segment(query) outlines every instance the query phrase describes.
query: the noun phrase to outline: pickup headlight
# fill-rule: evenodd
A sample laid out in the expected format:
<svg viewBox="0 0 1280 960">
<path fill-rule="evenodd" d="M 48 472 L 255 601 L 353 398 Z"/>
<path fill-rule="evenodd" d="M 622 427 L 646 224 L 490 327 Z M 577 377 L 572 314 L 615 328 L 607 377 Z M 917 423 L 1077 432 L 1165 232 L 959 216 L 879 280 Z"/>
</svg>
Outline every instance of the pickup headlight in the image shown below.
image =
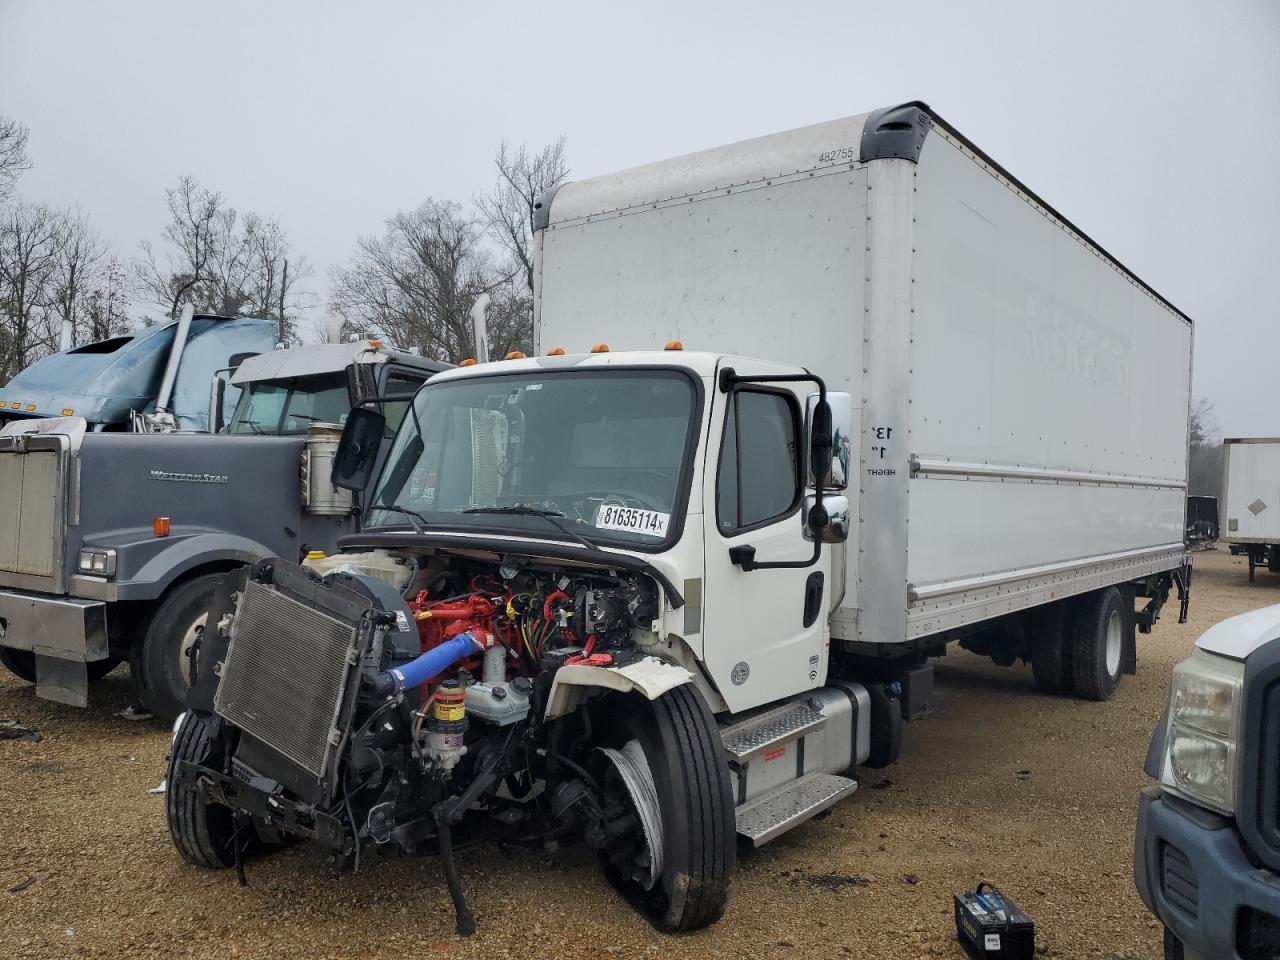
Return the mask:
<svg viewBox="0 0 1280 960">
<path fill-rule="evenodd" d="M 81 573 L 110 578 L 114 576 L 116 571 L 116 551 L 112 549 L 85 548 L 78 553 L 78 569 Z"/>
<path fill-rule="evenodd" d="M 1187 799 L 1225 814 L 1234 814 L 1236 783 L 1236 758 L 1239 736 L 1243 666 L 1240 662 L 1197 650 L 1175 668 L 1171 684 L 1166 737 L 1166 751 L 1162 783 Z"/>
</svg>

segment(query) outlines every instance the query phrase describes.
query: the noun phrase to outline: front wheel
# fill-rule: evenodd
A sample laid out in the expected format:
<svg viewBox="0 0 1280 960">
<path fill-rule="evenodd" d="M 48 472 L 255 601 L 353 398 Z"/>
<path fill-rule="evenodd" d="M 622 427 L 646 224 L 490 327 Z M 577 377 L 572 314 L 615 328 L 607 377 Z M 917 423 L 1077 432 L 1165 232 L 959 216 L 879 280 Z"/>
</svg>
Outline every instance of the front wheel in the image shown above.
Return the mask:
<svg viewBox="0 0 1280 960">
<path fill-rule="evenodd" d="M 1164 956 L 1165 960 L 1184 960 L 1185 953 L 1183 944 L 1169 928 L 1165 926 L 1164 931 Z"/>
<path fill-rule="evenodd" d="M 673 932 L 694 930 L 718 921 L 727 905 L 731 877 L 736 865 L 736 824 L 729 772 L 714 721 L 702 695 L 691 684 L 675 688 L 652 702 L 638 699 L 612 701 L 622 712 L 619 748 L 600 751 L 607 757 L 605 783 L 606 805 L 629 807 L 630 832 L 616 837 L 605 853 L 605 868 L 612 882 L 660 931 Z"/>
<path fill-rule="evenodd" d="M 166 778 L 165 804 L 168 829 L 175 847 L 187 863 L 212 868 L 225 868 L 234 865 L 235 824 L 232 811 L 227 807 L 209 802 L 196 790 L 180 779 L 179 772 L 182 761 L 205 765 L 215 761 L 220 745 L 213 734 L 213 719 L 190 712 L 182 718 L 173 741 Z"/>
<path fill-rule="evenodd" d="M 185 707 L 186 694 L 190 684 L 189 651 L 204 629 L 207 613 L 223 574 L 206 574 L 172 587 L 151 618 L 142 640 L 142 645 L 132 663 L 136 668 L 135 682 L 140 700 L 149 711 L 167 722 L 173 720 Z"/>
</svg>

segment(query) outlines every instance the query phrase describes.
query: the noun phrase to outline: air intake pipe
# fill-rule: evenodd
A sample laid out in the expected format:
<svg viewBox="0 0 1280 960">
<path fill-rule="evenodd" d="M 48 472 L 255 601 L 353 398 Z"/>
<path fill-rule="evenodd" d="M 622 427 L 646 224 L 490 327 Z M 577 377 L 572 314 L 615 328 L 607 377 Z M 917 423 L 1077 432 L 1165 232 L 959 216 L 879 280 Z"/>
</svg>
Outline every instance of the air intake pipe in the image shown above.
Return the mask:
<svg viewBox="0 0 1280 960">
<path fill-rule="evenodd" d="M 421 685 L 459 661 L 475 654 L 482 653 L 486 648 L 485 644 L 468 630 L 448 639 L 406 664 L 378 674 L 374 681 L 374 691 L 380 695 L 394 695 Z"/>
</svg>

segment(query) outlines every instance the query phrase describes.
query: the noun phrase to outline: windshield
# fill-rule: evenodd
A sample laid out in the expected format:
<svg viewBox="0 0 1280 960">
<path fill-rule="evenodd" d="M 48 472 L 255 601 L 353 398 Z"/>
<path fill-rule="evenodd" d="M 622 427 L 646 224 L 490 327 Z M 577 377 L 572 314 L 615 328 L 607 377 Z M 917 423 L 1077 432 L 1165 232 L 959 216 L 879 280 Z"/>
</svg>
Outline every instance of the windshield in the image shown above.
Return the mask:
<svg viewBox="0 0 1280 960">
<path fill-rule="evenodd" d="M 350 405 L 345 376 L 342 372 L 280 380 L 246 384 L 226 431 L 233 434 L 302 434 L 314 423 L 345 424 Z"/>
<path fill-rule="evenodd" d="M 406 511 L 425 526 L 469 530 L 514 530 L 544 538 L 657 546 L 676 533 L 686 485 L 683 477 L 696 411 L 696 393 L 691 379 L 675 371 L 613 371 L 598 373 L 550 372 L 447 381 L 426 386 L 404 420 L 371 503 L 368 526 L 406 526 Z"/>
</svg>

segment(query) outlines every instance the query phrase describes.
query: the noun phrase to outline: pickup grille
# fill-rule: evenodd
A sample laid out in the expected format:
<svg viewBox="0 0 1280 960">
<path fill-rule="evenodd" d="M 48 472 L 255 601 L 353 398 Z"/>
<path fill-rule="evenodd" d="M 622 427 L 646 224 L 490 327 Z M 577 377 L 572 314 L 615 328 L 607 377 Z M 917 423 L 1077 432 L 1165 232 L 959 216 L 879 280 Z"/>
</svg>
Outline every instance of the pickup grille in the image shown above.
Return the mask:
<svg viewBox="0 0 1280 960">
<path fill-rule="evenodd" d="M 327 775 L 333 734 L 338 721 L 359 625 L 323 613 L 268 586 L 249 579 L 241 599 L 215 699 L 215 712 L 319 779 Z"/>
<path fill-rule="evenodd" d="M 1245 716 L 1240 748 L 1241 768 L 1238 774 L 1237 825 L 1245 842 L 1255 856 L 1273 871 L 1280 870 L 1280 658 L 1259 658 L 1264 663 L 1256 673 L 1252 662 L 1246 667 L 1245 690 Z"/>
<path fill-rule="evenodd" d="M 41 449 L 18 453 L 11 449 L 0 449 L 0 572 L 34 577 L 58 579 L 61 570 L 62 518 L 61 451 L 57 449 Z"/>
<path fill-rule="evenodd" d="M 1199 889 L 1196 874 L 1189 860 L 1181 850 L 1167 843 L 1162 848 L 1163 888 L 1168 901 L 1194 919 L 1198 916 L 1198 905 Z"/>
</svg>

